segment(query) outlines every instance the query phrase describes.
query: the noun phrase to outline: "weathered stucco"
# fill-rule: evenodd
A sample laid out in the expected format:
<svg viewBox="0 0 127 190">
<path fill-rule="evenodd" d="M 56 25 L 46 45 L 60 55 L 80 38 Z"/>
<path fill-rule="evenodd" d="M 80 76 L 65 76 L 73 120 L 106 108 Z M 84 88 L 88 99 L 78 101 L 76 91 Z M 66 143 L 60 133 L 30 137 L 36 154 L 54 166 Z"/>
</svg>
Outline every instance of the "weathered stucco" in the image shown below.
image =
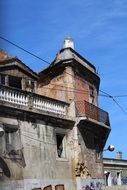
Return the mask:
<svg viewBox="0 0 127 190">
<path fill-rule="evenodd" d="M 37 88 L 37 94 L 22 91 L 23 89 L 18 90 L 2 85 L 0 91 L 0 104 L 1 108 L 0 113 L 0 125 L 4 131 L 0 145 L 1 154 L 0 155 L 7 167 L 9 173 L 1 172 L 0 178 L 1 190 L 33 190 L 33 188 L 39 188 L 43 189 L 45 186 L 52 185 L 53 190 L 56 190 L 55 185 L 64 185 L 65 190 L 81 190 L 95 181 L 96 185 L 103 181 L 103 167 L 101 151 L 102 151 L 110 130 L 110 125 L 106 123 L 109 114 L 105 114 L 104 122 L 100 120 L 100 111 L 96 105 L 98 105 L 98 96 L 99 82 L 100 80 L 96 73 L 95 67 L 73 50 L 71 48 L 67 48 L 60 51 L 55 60 L 50 67 L 38 74 L 38 77 L 32 71 L 26 72 L 28 79 L 31 72 L 32 80 L 39 78 Z M 24 72 L 15 68 L 10 71 L 5 70 L 6 75 L 12 75 L 23 78 L 25 77 Z M 18 139 L 9 146 L 10 140 L 14 141 L 15 137 Z M 85 107 L 84 101 L 89 105 Z M 78 108 L 77 102 L 81 102 Z M 92 87 L 92 91 L 90 93 L 90 86 Z M 95 99 L 92 103 L 91 97 Z M 88 115 L 85 113 L 87 107 Z M 97 153 L 99 153 L 99 157 L 97 157 Z"/>
</svg>

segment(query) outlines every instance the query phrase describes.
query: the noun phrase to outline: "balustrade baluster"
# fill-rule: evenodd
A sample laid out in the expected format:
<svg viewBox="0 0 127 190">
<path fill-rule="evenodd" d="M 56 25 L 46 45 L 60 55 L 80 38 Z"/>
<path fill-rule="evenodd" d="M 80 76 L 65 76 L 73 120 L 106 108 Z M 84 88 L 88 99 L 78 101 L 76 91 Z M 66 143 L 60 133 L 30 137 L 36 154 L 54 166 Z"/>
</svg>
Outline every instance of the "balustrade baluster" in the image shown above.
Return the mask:
<svg viewBox="0 0 127 190">
<path fill-rule="evenodd" d="M 22 95 L 22 104 L 25 105 L 25 97 L 26 96 Z"/>
<path fill-rule="evenodd" d="M 53 101 L 49 99 L 44 99 L 43 97 L 36 95 L 36 96 L 31 94 L 23 93 L 23 91 L 15 90 L 8 87 L 3 87 L 5 88 L 0 89 L 0 100 L 7 102 L 9 102 L 13 104 L 16 104 L 24 106 L 28 106 L 28 109 L 32 109 L 32 107 L 33 107 L 40 110 L 51 112 L 56 114 L 65 115 L 66 111 L 65 106 L 60 104 L 59 102 Z"/>
</svg>

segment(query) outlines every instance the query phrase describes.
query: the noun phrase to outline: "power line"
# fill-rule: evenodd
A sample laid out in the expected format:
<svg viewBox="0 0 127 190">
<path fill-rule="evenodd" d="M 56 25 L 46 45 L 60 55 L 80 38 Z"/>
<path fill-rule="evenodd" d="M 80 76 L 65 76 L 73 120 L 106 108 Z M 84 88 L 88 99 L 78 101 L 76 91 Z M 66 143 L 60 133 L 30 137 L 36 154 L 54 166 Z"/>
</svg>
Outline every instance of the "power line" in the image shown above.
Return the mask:
<svg viewBox="0 0 127 190">
<path fill-rule="evenodd" d="M 84 91 L 85 92 L 81 92 L 77 90 L 76 92 L 76 90 L 72 91 L 74 90 L 70 91 L 72 90 L 59 89 L 60 88 L 53 89 L 49 87 L 42 87 L 45 89 L 56 90 L 68 92 L 72 92 L 82 94 L 88 94 L 88 93 Z"/>
<path fill-rule="evenodd" d="M 116 95 L 112 97 L 118 98 L 122 98 L 127 97 L 127 95 Z"/>
<path fill-rule="evenodd" d="M 29 51 L 16 44 L 9 40 L 1 36 L 0 35 L 0 39 L 1 39 L 7 42 L 20 49 L 31 55 L 40 60 L 48 64 L 49 66 L 50 64 L 50 63 L 44 59 L 41 58 L 33 53 L 32 53 Z M 105 94 L 100 96 L 103 96 L 108 97 L 112 99 L 123 112 L 127 114 L 125 111 L 120 105 L 114 98 L 115 96 L 115 98 L 118 97 L 126 97 L 127 95 L 113 96 L 101 90 L 98 90 L 103 93 Z M 72 74 L 66 72 L 66 74 L 68 74 L 74 77 Z M 79 80 L 84 82 L 84 80 L 81 79 Z M 81 94 L 81 90 L 79 90 L 80 92 Z M 54 85 L 56 85 L 55 83 Z M 61 90 L 60 88 L 59 90 Z"/>
<path fill-rule="evenodd" d="M 113 97 L 113 100 L 120 109 L 127 115 L 127 113 L 123 108 L 118 102 L 119 101 L 116 101 Z"/>
<path fill-rule="evenodd" d="M 48 64 L 51 64 L 49 62 L 41 58 L 33 53 L 31 53 L 31 52 L 16 44 L 5 38 L 1 36 L 0 35 L 0 39 L 1 39 L 7 42 L 20 49 L 29 54 L 42 61 Z"/>
<path fill-rule="evenodd" d="M 121 110 L 123 113 L 127 115 L 127 113 L 123 108 L 118 102 L 117 100 L 116 102 L 115 96 L 113 96 L 109 94 L 108 93 L 101 90 L 100 90 L 103 94 L 104 92 L 104 95 L 112 99 L 115 103 Z M 117 97 L 117 96 L 116 95 L 116 97 Z"/>
<path fill-rule="evenodd" d="M 46 144 L 56 145 L 56 143 L 52 144 L 54 143 L 48 143 L 50 142 L 39 139 L 34 138 L 25 134 L 24 135 L 22 131 L 21 135 L 22 135 L 29 138 L 39 142 L 42 142 Z"/>
<path fill-rule="evenodd" d="M 7 42 L 16 47 L 29 54 L 42 61 L 48 64 L 49 66 L 50 64 L 50 63 L 44 59 L 38 56 L 33 53 L 32 53 L 24 48 L 9 40 L 1 36 L 0 35 L 0 39 L 1 39 Z M 81 91 L 82 92 L 83 91 L 84 93 L 84 90 L 77 89 L 69 87 L 68 88 Z M 116 97 L 126 97 L 127 95 L 121 95 L 119 96 L 113 96 Z M 67 72 L 64 72 L 67 74 L 73 77 L 75 77 L 73 75 Z M 110 95 L 100 90 L 98 91 L 105 93 L 109 98 Z M 62 85 L 53 84 L 52 85 L 60 86 Z M 83 79 L 79 79 L 79 80 L 84 82 L 84 80 Z M 99 96 L 103 96 L 105 95 L 101 95 Z M 86 92 L 88 92 L 87 90 Z"/>
<path fill-rule="evenodd" d="M 7 42 L 20 49 L 33 56 L 38 59 L 39 59 L 44 62 L 50 65 L 50 63 L 44 59 L 43 59 L 36 55 L 27 50 L 13 42 L 1 36 L 0 35 L 0 39 L 1 39 Z M 74 88 L 68 87 L 68 88 L 78 91 L 79 90 L 79 91 L 84 93 L 84 90 L 76 89 Z M 75 77 L 73 75 L 67 72 L 64 72 L 67 74 L 73 77 Z M 63 87 L 62 85 L 52 84 L 53 85 L 54 85 L 58 86 Z M 88 92 L 87 90 L 86 92 Z"/>
</svg>

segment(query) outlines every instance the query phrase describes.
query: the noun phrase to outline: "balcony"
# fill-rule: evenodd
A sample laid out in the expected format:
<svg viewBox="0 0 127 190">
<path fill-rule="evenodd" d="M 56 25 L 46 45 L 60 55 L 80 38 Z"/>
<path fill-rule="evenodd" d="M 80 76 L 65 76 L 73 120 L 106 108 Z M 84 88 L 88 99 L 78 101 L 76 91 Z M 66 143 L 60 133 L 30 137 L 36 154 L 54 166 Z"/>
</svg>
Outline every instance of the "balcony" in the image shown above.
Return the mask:
<svg viewBox="0 0 127 190">
<path fill-rule="evenodd" d="M 109 117 L 108 113 L 94 105 L 88 102 L 84 101 L 80 101 L 76 102 L 76 113 L 77 117 L 86 117 L 89 121 L 89 119 L 93 121 L 97 122 L 103 125 L 105 125 L 109 127 L 110 127 Z"/>
<path fill-rule="evenodd" d="M 19 89 L 9 87 L 1 85 L 0 86 L 0 105 L 2 105 L 6 107 L 9 107 L 27 111 L 29 111 L 41 114 L 53 116 L 59 118 L 66 118 L 67 116 L 67 112 L 68 104 L 64 102 L 56 100 L 43 96 L 33 93 L 24 91 Z"/>
</svg>

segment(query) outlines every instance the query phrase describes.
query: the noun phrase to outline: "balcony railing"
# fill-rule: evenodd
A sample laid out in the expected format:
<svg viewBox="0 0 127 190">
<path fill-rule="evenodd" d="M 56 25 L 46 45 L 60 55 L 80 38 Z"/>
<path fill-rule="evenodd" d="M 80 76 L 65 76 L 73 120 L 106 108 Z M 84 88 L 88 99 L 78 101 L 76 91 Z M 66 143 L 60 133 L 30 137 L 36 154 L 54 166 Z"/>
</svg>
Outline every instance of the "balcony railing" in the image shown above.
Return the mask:
<svg viewBox="0 0 127 190">
<path fill-rule="evenodd" d="M 65 103 L 61 101 L 59 101 L 46 97 L 36 94 L 32 93 L 9 87 L 0 85 L 0 102 L 5 105 L 6 103 L 7 107 L 9 105 L 14 107 L 19 106 L 21 110 L 23 108 L 31 110 L 35 110 L 35 109 L 40 111 L 47 112 L 48 112 L 59 115 L 60 116 L 66 116 L 66 109 L 68 105 Z"/>
<path fill-rule="evenodd" d="M 108 113 L 94 105 L 88 102 L 84 101 L 78 101 L 80 102 L 76 102 L 76 113 L 78 117 L 86 117 L 92 119 L 93 119 L 104 124 L 108 126 L 110 126 L 109 117 Z"/>
</svg>

